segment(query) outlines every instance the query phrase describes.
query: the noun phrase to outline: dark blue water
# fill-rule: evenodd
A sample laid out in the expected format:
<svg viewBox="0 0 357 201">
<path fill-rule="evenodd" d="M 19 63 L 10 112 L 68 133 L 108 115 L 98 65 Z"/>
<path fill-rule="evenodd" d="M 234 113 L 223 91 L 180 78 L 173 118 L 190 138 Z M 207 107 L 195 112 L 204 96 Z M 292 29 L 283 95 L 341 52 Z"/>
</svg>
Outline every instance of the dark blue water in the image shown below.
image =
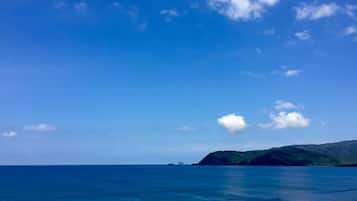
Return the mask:
<svg viewBox="0 0 357 201">
<path fill-rule="evenodd" d="M 184 201 L 296 201 L 357 201 L 357 168 L 333 168 L 311 167 L 210 167 L 188 166 L 58 166 L 56 167 L 0 167 L 0 201 Z"/>
</svg>

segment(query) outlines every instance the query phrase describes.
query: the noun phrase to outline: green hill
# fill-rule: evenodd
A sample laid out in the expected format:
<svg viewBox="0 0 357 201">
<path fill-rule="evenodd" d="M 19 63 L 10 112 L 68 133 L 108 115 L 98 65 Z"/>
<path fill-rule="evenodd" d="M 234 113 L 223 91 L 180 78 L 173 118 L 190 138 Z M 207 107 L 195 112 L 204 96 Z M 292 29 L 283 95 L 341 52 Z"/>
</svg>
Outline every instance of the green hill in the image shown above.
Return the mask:
<svg viewBox="0 0 357 201">
<path fill-rule="evenodd" d="M 218 151 L 209 154 L 200 161 L 198 165 L 268 165 L 279 166 L 277 165 L 288 166 L 357 166 L 357 140 L 349 141 L 316 145 L 295 145 L 269 149 L 265 150 L 251 151 L 242 152 L 236 151 Z"/>
</svg>

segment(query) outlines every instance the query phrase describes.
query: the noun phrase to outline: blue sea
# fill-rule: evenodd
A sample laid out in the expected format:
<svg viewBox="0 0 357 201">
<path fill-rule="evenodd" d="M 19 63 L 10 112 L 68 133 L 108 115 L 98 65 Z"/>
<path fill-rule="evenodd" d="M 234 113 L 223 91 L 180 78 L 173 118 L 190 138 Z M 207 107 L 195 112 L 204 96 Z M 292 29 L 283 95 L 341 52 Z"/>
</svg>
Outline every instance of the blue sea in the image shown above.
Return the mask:
<svg viewBox="0 0 357 201">
<path fill-rule="evenodd" d="M 0 201 L 357 201 L 357 168 L 306 167 L 259 167 L 187 166 L 35 166 L 31 167 L 19 166 L 2 166 L 0 170 Z"/>
</svg>

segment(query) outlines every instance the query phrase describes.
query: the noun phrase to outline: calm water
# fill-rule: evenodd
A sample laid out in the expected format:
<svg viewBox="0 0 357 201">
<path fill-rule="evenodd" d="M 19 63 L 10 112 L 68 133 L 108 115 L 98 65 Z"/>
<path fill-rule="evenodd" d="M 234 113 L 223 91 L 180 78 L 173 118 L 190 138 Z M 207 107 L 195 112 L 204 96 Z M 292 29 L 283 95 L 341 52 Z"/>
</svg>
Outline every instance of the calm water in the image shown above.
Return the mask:
<svg viewBox="0 0 357 201">
<path fill-rule="evenodd" d="M 272 200 L 291 201 L 357 201 L 357 168 L 285 167 L 209 167 L 187 166 L 69 166 L 65 167 L 0 167 L 0 201 L 180 201 L 184 200 L 191 201 L 268 201 Z"/>
</svg>

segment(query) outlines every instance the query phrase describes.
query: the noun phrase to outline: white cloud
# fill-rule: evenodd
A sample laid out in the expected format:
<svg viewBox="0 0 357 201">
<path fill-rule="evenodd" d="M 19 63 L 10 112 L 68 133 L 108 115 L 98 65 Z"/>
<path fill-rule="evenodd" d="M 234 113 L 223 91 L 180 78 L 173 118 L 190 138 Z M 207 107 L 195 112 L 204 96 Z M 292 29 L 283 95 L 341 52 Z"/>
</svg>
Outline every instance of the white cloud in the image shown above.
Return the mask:
<svg viewBox="0 0 357 201">
<path fill-rule="evenodd" d="M 346 13 L 348 16 L 355 19 L 356 17 L 356 13 L 355 13 L 357 10 L 357 5 L 355 5 L 347 4 L 345 7 Z"/>
<path fill-rule="evenodd" d="M 352 35 L 357 34 L 357 27 L 353 26 L 348 26 L 350 27 L 346 27 L 344 32 L 346 36 L 347 35 Z"/>
<path fill-rule="evenodd" d="M 160 15 L 164 16 L 165 21 L 167 22 L 171 22 L 174 17 L 178 17 L 179 15 L 179 14 L 176 9 L 164 9 L 160 11 Z"/>
<path fill-rule="evenodd" d="M 350 36 L 352 37 L 352 41 L 355 42 L 357 42 L 357 27 L 355 26 L 348 26 L 350 27 L 346 27 L 344 31 L 344 33 L 346 36 Z"/>
<path fill-rule="evenodd" d="M 88 8 L 88 4 L 86 2 L 82 1 L 83 2 L 77 2 L 73 4 L 73 8 L 78 12 L 85 12 Z"/>
<path fill-rule="evenodd" d="M 41 124 L 30 125 L 26 125 L 24 126 L 24 130 L 30 131 L 43 132 L 47 132 L 56 130 L 57 129 L 53 126 L 48 124 L 40 123 Z"/>
<path fill-rule="evenodd" d="M 304 31 L 298 32 L 295 33 L 295 37 L 300 40 L 307 40 L 311 38 L 309 31 L 305 30 Z"/>
<path fill-rule="evenodd" d="M 284 73 L 285 76 L 287 77 L 291 77 L 300 75 L 302 72 L 301 70 L 293 69 L 288 69 L 290 70 L 286 70 Z"/>
<path fill-rule="evenodd" d="M 9 132 L 4 132 L 0 134 L 4 137 L 16 137 L 17 133 L 14 131 L 7 131 Z"/>
<path fill-rule="evenodd" d="M 286 66 L 282 66 L 279 70 L 276 70 L 272 71 L 273 76 L 274 75 L 278 75 L 283 76 L 288 78 L 290 77 L 299 76 L 302 72 L 303 74 L 303 71 L 298 69 L 290 69 Z"/>
<path fill-rule="evenodd" d="M 296 14 L 296 18 L 300 20 L 316 20 L 321 18 L 328 17 L 335 15 L 340 8 L 337 4 L 332 2 L 333 3 L 328 3 L 319 5 L 313 4 L 301 4 L 299 7 L 295 8 Z"/>
<path fill-rule="evenodd" d="M 246 128 L 247 127 L 247 123 L 245 121 L 243 116 L 241 116 L 237 115 L 233 113 L 231 114 L 225 115 L 217 119 L 218 124 L 225 128 L 226 129 L 231 133 L 240 131 Z"/>
<path fill-rule="evenodd" d="M 271 122 L 266 124 L 261 124 L 260 126 L 264 128 L 274 128 L 278 129 L 291 128 L 304 128 L 309 126 L 310 124 L 310 119 L 307 118 L 303 116 L 304 115 L 298 112 L 288 112 L 290 113 L 284 112 L 278 112 L 280 113 L 270 115 Z"/>
<path fill-rule="evenodd" d="M 287 109 L 288 110 L 297 108 L 297 107 L 294 103 L 287 101 L 277 100 L 275 103 L 274 109 L 275 108 L 277 110 L 283 110 Z"/>
<path fill-rule="evenodd" d="M 160 11 L 161 16 L 162 15 L 175 16 L 179 16 L 179 15 L 176 9 L 164 9 Z"/>
<path fill-rule="evenodd" d="M 183 126 L 176 128 L 177 131 L 184 132 L 191 132 L 197 130 L 195 128 L 188 126 Z"/>
<path fill-rule="evenodd" d="M 220 14 L 225 16 L 232 20 L 248 20 L 258 18 L 260 18 L 267 8 L 275 5 L 280 1 L 278 0 L 208 0 L 208 6 L 215 10 Z"/>
</svg>

